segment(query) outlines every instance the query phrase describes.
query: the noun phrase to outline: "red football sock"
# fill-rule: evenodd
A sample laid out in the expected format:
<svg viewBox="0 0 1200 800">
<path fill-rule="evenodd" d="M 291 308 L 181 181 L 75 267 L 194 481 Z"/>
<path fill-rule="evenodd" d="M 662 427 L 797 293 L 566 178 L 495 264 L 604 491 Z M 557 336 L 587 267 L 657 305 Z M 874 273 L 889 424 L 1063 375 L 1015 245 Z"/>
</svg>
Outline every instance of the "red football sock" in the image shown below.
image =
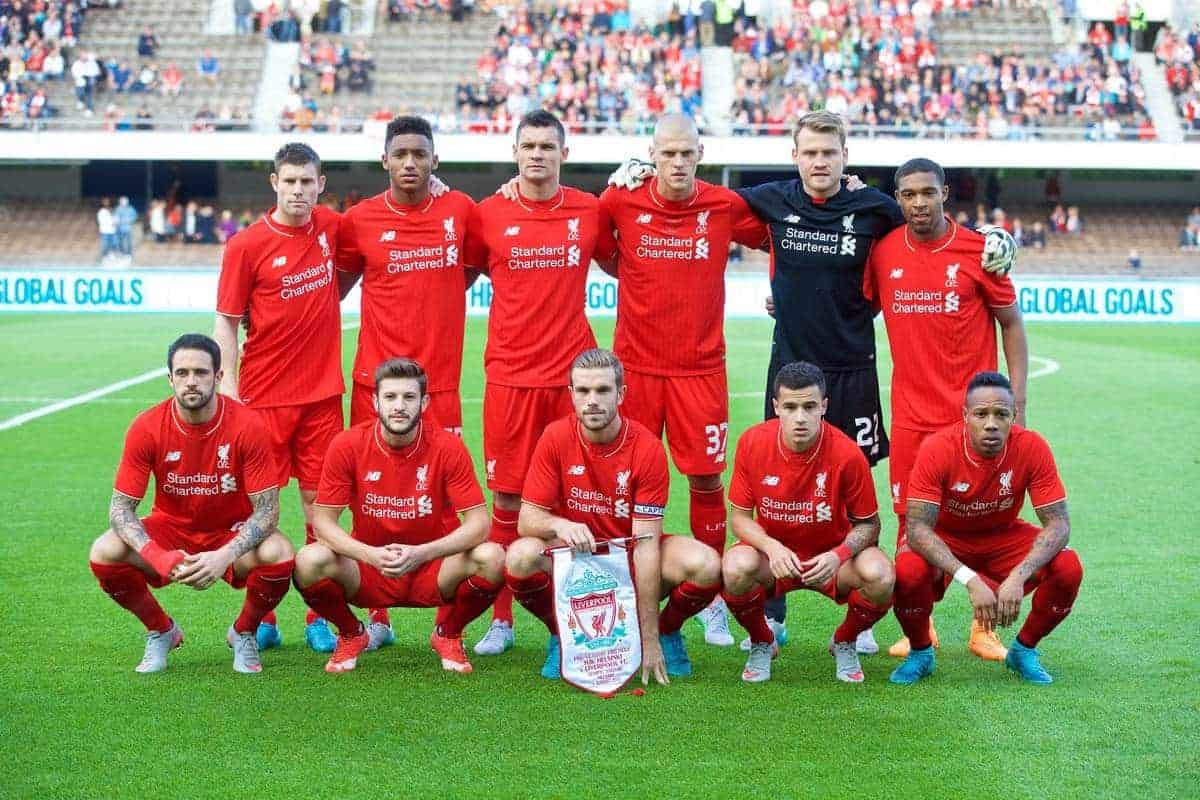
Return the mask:
<svg viewBox="0 0 1200 800">
<path fill-rule="evenodd" d="M 518 526 L 519 510 L 507 510 L 494 505 L 492 515 L 492 521 L 488 540 L 499 544 L 507 549 L 518 537 Z"/>
<path fill-rule="evenodd" d="M 1069 615 L 1079 590 L 1083 575 L 1083 568 L 1075 551 L 1064 549 L 1041 570 L 1041 583 L 1033 593 L 1031 610 L 1017 637 L 1021 644 L 1033 648 Z"/>
<path fill-rule="evenodd" d="M 897 555 L 895 566 L 896 576 L 895 580 L 894 603 L 895 614 L 904 633 L 908 637 L 911 649 L 925 649 L 932 646 L 930 623 L 934 601 L 934 582 L 939 572 L 914 551 L 903 551 Z"/>
<path fill-rule="evenodd" d="M 659 623 L 659 633 L 665 635 L 678 632 L 686 620 L 707 607 L 720 592 L 721 584 L 717 583 L 709 586 L 702 586 L 685 581 L 671 591 L 666 605 L 660 614 Z"/>
<path fill-rule="evenodd" d="M 884 617 L 892 605 L 890 601 L 881 606 L 873 603 L 855 589 L 850 592 L 847 603 L 847 610 L 844 622 L 835 630 L 834 641 L 843 643 L 848 642 L 854 642 L 860 633 L 873 627 L 875 623 Z"/>
<path fill-rule="evenodd" d="M 553 594 L 550 576 L 545 572 L 538 572 L 526 577 L 512 576 L 506 569 L 505 577 L 507 586 L 516 600 L 531 613 L 543 622 L 552 634 L 557 634 L 557 627 L 554 619 L 553 604 Z"/>
<path fill-rule="evenodd" d="M 362 625 L 347 603 L 344 591 L 341 585 L 329 578 L 324 578 L 307 587 L 302 588 L 298 587 L 307 604 L 322 617 L 335 625 L 340 635 L 352 635 L 362 631 Z"/>
<path fill-rule="evenodd" d="M 750 592 L 744 595 L 732 595 L 728 591 L 721 593 L 730 612 L 748 633 L 753 643 L 770 643 L 774 641 L 774 635 L 766 621 L 764 608 L 766 599 L 765 592 L 761 586 L 757 586 Z"/>
<path fill-rule="evenodd" d="M 511 629 L 514 623 L 513 616 L 513 595 L 507 586 L 502 586 L 500 592 L 496 597 L 493 606 L 493 620 L 506 622 Z"/>
<path fill-rule="evenodd" d="M 291 559 L 276 564 L 262 565 L 251 570 L 247 577 L 244 603 L 240 613 L 234 624 L 234 630 L 243 633 L 254 633 L 260 621 L 281 602 L 288 590 L 295 561 Z"/>
<path fill-rule="evenodd" d="M 720 553 L 724 552 L 726 541 L 726 514 L 723 487 L 712 490 L 704 490 L 690 489 L 690 527 L 694 538 L 708 545 Z"/>
<path fill-rule="evenodd" d="M 266 624 L 277 625 L 277 617 L 275 611 L 271 610 L 264 615 L 260 622 Z"/>
<path fill-rule="evenodd" d="M 492 583 L 480 576 L 470 576 L 458 586 L 453 602 L 447 606 L 449 610 L 445 618 L 438 626 L 441 635 L 451 638 L 461 638 L 464 627 L 478 617 L 492 604 L 503 584 Z"/>
<path fill-rule="evenodd" d="M 368 618 L 370 624 L 379 623 L 390 626 L 390 618 L 389 609 L 385 608 L 374 608 L 369 609 Z"/>
<path fill-rule="evenodd" d="M 172 622 L 161 606 L 150 592 L 145 574 L 138 568 L 130 564 L 111 564 L 90 562 L 91 570 L 98 580 L 100 586 L 117 604 L 133 613 L 149 631 L 165 632 L 171 628 Z"/>
</svg>

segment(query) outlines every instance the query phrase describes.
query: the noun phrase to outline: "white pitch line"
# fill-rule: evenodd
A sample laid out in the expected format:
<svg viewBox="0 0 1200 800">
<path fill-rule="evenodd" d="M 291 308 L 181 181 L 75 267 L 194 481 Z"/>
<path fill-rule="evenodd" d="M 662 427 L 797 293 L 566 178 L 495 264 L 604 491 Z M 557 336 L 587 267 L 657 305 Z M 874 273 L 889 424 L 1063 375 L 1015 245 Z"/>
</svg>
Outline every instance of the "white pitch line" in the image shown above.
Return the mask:
<svg viewBox="0 0 1200 800">
<path fill-rule="evenodd" d="M 165 367 L 160 367 L 130 378 L 107 385 L 73 397 L 64 399 L 19 415 L 0 421 L 0 431 L 18 427 L 29 422 L 54 413 L 90 402 L 95 399 L 166 375 L 167 371 Z"/>
</svg>

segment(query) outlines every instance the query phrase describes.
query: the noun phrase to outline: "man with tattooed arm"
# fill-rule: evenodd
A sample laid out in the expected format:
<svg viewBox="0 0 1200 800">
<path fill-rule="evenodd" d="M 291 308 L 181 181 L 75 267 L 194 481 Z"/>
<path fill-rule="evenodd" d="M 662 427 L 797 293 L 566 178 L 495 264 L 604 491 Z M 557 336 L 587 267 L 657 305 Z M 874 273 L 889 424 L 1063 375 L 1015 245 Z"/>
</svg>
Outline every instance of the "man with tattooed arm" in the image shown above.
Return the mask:
<svg viewBox="0 0 1200 800">
<path fill-rule="evenodd" d="M 148 633 L 143 659 L 135 669 L 141 674 L 166 670 L 168 653 L 183 642 L 183 632 L 149 591 L 175 582 L 203 591 L 221 580 L 247 591 L 242 610 L 227 632 L 235 671 L 252 674 L 262 671 L 255 634 L 262 617 L 277 606 L 288 590 L 293 566 L 293 547 L 278 530 L 279 490 L 266 429 L 255 413 L 236 400 L 215 391 L 221 378 L 221 351 L 215 340 L 200 334 L 185 334 L 170 345 L 167 356 L 168 378 L 174 396 L 140 414 L 129 427 L 110 505 L 110 528 L 94 541 L 89 555 L 90 565 L 102 589 L 143 623 Z M 139 519 L 136 512 L 153 473 L 156 493 L 150 515 Z"/>
</svg>

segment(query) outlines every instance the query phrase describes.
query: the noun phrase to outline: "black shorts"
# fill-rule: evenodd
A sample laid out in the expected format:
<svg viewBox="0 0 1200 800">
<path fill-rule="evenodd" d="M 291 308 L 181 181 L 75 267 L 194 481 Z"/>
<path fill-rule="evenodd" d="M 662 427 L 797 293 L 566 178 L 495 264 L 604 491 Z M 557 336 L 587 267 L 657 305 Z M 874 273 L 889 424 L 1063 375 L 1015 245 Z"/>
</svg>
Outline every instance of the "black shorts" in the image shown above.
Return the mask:
<svg viewBox="0 0 1200 800">
<path fill-rule="evenodd" d="M 826 372 L 828 408 L 824 418 L 832 425 L 840 429 L 859 445 L 872 467 L 889 455 L 889 442 L 883 425 L 878 376 L 874 368 L 839 372 Z M 773 386 L 776 375 L 786 362 L 773 358 L 768 370 L 764 418 L 769 420 L 776 417 L 773 405 Z"/>
</svg>

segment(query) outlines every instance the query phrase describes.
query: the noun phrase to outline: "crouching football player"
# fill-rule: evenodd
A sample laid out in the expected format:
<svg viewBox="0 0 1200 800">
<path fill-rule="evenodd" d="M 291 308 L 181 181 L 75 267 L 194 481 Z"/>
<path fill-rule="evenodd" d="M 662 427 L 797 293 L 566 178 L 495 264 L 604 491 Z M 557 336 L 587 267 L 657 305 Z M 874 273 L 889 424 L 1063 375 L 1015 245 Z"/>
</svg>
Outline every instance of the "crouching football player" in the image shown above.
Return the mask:
<svg viewBox="0 0 1200 800">
<path fill-rule="evenodd" d="M 148 632 L 143 659 L 135 669 L 142 674 L 166 670 L 168 653 L 183 643 L 183 632 L 148 590 L 177 582 L 204 591 L 220 580 L 247 591 L 242 609 L 226 635 L 234 654 L 233 669 L 244 674 L 262 671 L 254 632 L 262 618 L 278 605 L 288 590 L 294 555 L 289 541 L 278 532 L 279 501 L 270 442 L 257 415 L 237 401 L 215 393 L 221 374 L 220 349 L 214 340 L 199 334 L 187 334 L 172 342 L 167 353 L 168 379 L 175 396 L 141 413 L 129 427 L 110 505 L 110 529 L 95 540 L 89 553 L 90 565 L 102 589 L 143 623 Z M 152 472 L 156 480 L 155 497 L 150 515 L 139 519 L 136 512 Z"/>
<path fill-rule="evenodd" d="M 970 381 L 964 402 L 964 421 L 932 435 L 920 447 L 911 474 L 907 499 L 907 546 L 898 552 L 896 563 L 896 615 L 912 646 L 909 655 L 891 675 L 892 683 L 912 684 L 934 672 L 935 662 L 928 626 L 933 604 L 942 598 L 952 579 L 966 585 L 976 620 L 987 630 L 1015 623 L 1024 595 L 1033 591 L 1032 609 L 1004 661 L 1026 681 L 1042 685 L 1053 681 L 1040 664 L 1036 645 L 1069 615 L 1082 580 L 1082 566 L 1075 552 L 1066 547 L 1070 530 L 1065 491 L 1048 445 L 1040 435 L 1014 424 L 1016 406 L 1009 379 L 995 372 L 980 372 Z M 1018 518 L 1027 491 L 1043 528 L 1039 528 Z"/>
<path fill-rule="evenodd" d="M 576 413 L 549 424 L 538 441 L 524 485 L 518 527 L 520 538 L 508 548 L 505 579 L 515 598 L 546 625 L 552 635 L 541 674 L 554 680 L 561 676 L 560 642 L 554 617 L 550 559 L 542 553 L 548 547 L 569 545 L 581 552 L 594 552 L 599 541 L 645 535 L 633 547 L 632 562 L 642 643 L 642 680 L 652 674 L 659 683 L 668 683 L 668 676 L 688 676 L 692 670 L 680 629 L 686 620 L 711 604 L 720 589 L 720 560 L 715 550 L 692 538 L 662 535 L 662 520 L 668 496 L 669 478 L 665 451 L 659 437 L 637 422 L 622 417 L 618 410 L 625 394 L 623 365 L 611 351 L 591 348 L 575 358 L 569 373 L 569 387 Z M 659 614 L 659 602 L 664 596 L 669 600 Z"/>
<path fill-rule="evenodd" d="M 868 462 L 856 442 L 822 419 L 828 405 L 824 373 L 812 363 L 794 362 L 778 370 L 773 385 L 775 419 L 751 427 L 738 440 L 730 491 L 731 526 L 739 542 L 725 553 L 723 564 L 726 605 L 750 635 L 751 649 L 742 677 L 747 683 L 770 680 L 772 660 L 779 651 L 764 614 L 765 600 L 799 588 L 819 592 L 848 607 L 844 622 L 835 630 L 831 646 L 838 680 L 857 683 L 864 679 L 856 648 L 856 637 L 884 616 L 891 604 L 894 576 L 891 562 L 876 545 L 880 529 L 877 501 Z"/>
<path fill-rule="evenodd" d="M 338 628 L 337 645 L 324 669 L 332 674 L 353 670 L 370 637 L 348 604 L 366 608 L 450 606 L 429 641 L 446 671 L 472 672 L 461 641 L 463 628 L 491 605 L 503 582 L 503 548 L 486 540 L 490 522 L 469 453 L 460 438 L 438 426 L 421 423 L 430 401 L 424 369 L 410 358 L 392 358 L 378 367 L 374 376 L 376 417 L 337 435 L 326 456 L 315 508 L 316 543 L 304 546 L 296 556 L 295 584 L 310 607 Z M 353 533 L 343 530 L 338 518 L 348 505 L 352 510 Z"/>
</svg>

